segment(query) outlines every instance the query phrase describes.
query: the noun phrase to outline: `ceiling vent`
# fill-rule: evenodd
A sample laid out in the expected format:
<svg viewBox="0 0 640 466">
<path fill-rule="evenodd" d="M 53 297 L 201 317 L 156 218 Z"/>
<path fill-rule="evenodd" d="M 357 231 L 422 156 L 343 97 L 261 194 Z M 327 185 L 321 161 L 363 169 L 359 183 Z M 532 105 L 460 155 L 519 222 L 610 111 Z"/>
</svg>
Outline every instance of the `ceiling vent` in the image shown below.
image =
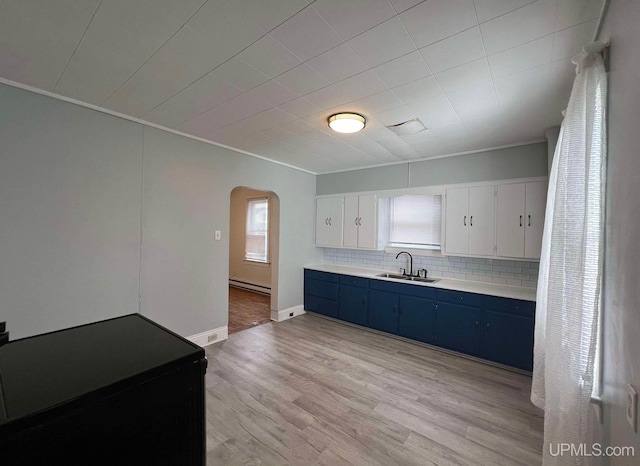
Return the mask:
<svg viewBox="0 0 640 466">
<path fill-rule="evenodd" d="M 396 134 L 400 136 L 412 135 L 420 132 L 426 130 L 426 128 L 422 122 L 417 118 L 394 125 L 388 126 L 386 127 Z"/>
</svg>

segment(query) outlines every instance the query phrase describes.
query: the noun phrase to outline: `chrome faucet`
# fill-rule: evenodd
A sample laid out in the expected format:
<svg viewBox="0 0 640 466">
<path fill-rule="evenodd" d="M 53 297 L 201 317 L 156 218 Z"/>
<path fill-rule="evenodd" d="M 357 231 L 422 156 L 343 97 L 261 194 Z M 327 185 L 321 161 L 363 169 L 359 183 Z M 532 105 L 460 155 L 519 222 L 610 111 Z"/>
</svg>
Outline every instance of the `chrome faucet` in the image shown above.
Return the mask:
<svg viewBox="0 0 640 466">
<path fill-rule="evenodd" d="M 403 275 L 412 276 L 413 276 L 413 259 L 411 254 L 405 251 L 402 251 L 397 254 L 396 259 L 402 254 L 404 254 L 408 255 L 410 261 L 409 268 L 409 273 L 404 272 Z"/>
</svg>

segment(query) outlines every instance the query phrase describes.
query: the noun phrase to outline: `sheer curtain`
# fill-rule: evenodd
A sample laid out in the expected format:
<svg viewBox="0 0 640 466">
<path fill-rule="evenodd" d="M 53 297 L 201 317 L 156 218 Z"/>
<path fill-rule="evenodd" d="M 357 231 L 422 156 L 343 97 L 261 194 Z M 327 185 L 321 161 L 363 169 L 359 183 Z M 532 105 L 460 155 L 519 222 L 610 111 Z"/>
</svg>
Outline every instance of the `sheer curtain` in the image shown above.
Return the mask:
<svg viewBox="0 0 640 466">
<path fill-rule="evenodd" d="M 574 59 L 577 73 L 556 149 L 550 175 L 537 296 L 533 381 L 531 399 L 535 405 L 545 410 L 544 433 L 544 464 L 587 464 L 580 461 L 589 459 L 556 454 L 558 443 L 570 443 L 576 446 L 590 441 L 590 401 L 595 381 L 598 332 L 603 264 L 604 194 L 606 155 L 606 109 L 607 77 L 601 53 L 606 44 L 596 43 L 586 48 Z"/>
</svg>

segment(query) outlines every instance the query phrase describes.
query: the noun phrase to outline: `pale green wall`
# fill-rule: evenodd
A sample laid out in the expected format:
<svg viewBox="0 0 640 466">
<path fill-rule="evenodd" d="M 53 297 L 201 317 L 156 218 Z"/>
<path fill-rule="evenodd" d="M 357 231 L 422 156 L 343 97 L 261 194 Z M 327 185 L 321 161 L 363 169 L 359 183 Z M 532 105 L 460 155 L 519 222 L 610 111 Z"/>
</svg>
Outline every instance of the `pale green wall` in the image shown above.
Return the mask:
<svg viewBox="0 0 640 466">
<path fill-rule="evenodd" d="M 0 320 L 6 320 L 12 339 L 131 313 L 138 312 L 140 292 L 142 313 L 186 337 L 228 324 L 228 300 L 230 192 L 238 185 L 274 191 L 280 198 L 280 252 L 278 310 L 303 304 L 303 264 L 319 261 L 319 250 L 313 246 L 315 212 L 315 176 L 293 169 L 19 89 L 0 84 Z M 222 241 L 214 241 L 214 230 L 222 230 Z"/>
<path fill-rule="evenodd" d="M 375 168 L 319 175 L 317 179 L 317 195 L 426 186 L 532 177 L 547 176 L 547 143 L 537 143 L 528 145 L 415 162 L 411 162 Z"/>
</svg>

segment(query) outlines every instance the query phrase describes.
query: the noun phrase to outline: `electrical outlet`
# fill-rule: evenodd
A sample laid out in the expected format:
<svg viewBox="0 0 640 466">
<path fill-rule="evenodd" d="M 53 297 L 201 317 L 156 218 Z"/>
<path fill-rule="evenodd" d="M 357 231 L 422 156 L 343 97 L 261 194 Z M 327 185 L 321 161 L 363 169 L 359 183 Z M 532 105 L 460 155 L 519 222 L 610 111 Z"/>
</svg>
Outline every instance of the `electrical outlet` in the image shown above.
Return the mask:
<svg viewBox="0 0 640 466">
<path fill-rule="evenodd" d="M 216 341 L 218 338 L 218 334 L 213 334 L 208 336 L 208 342 Z"/>
<path fill-rule="evenodd" d="M 634 432 L 637 432 L 637 403 L 638 395 L 634 387 L 630 383 L 627 386 L 627 399 L 626 416 L 629 423 Z"/>
</svg>

